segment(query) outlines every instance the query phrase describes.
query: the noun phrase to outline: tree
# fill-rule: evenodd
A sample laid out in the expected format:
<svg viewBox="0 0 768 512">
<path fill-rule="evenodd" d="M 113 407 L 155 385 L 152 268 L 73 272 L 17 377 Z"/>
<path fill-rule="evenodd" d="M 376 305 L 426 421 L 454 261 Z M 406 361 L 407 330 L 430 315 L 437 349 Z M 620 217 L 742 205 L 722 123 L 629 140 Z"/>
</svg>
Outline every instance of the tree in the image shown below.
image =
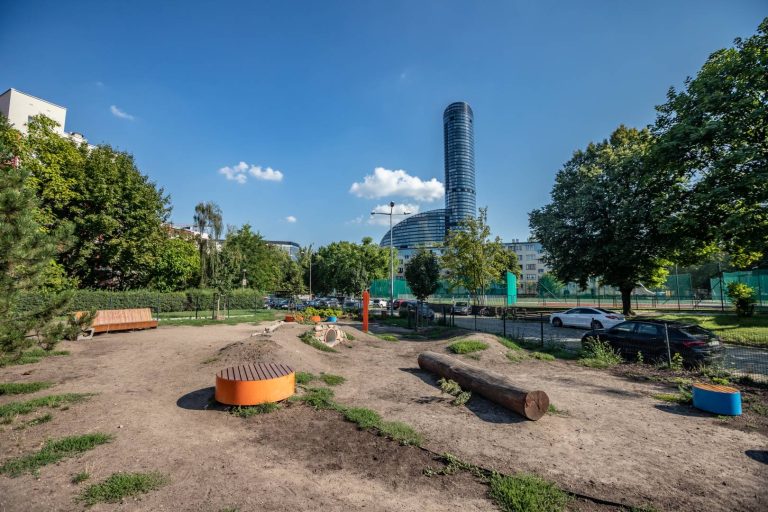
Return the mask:
<svg viewBox="0 0 768 512">
<path fill-rule="evenodd" d="M 229 231 L 222 248 L 223 251 L 237 250 L 240 255 L 241 268 L 240 273 L 236 278 L 237 282 L 242 279 L 244 270 L 249 287 L 254 289 L 272 291 L 280 289 L 287 262 L 291 260 L 286 253 L 279 248 L 267 244 L 259 233 L 252 232 L 249 224 L 245 224 L 239 229 Z"/>
<path fill-rule="evenodd" d="M 12 147 L 7 144 L 8 137 L 0 137 L 0 352 L 18 355 L 34 341 L 26 336 L 31 331 L 41 333 L 40 339 L 46 348 L 52 348 L 61 332 L 57 327 L 59 323 L 54 319 L 63 313 L 69 298 L 67 293 L 43 294 L 43 287 L 55 253 L 57 243 L 61 243 L 64 234 L 46 232 L 39 223 L 39 203 L 35 195 L 34 184 L 30 182 L 27 170 L 20 166 Z M 20 300 L 25 292 L 38 292 L 46 299 L 30 309 L 23 309 Z M 0 131 L 9 134 L 11 129 L 5 117 L 0 116 Z"/>
<path fill-rule="evenodd" d="M 204 203 L 198 203 L 195 208 L 194 221 L 199 236 L 198 240 L 200 256 L 200 286 L 204 287 L 208 281 L 215 278 L 215 268 L 217 247 L 216 242 L 220 237 L 223 229 L 222 211 L 217 204 L 209 201 Z"/>
<path fill-rule="evenodd" d="M 727 284 L 727 292 L 730 299 L 736 309 L 738 316 L 747 317 L 752 316 L 754 312 L 756 302 L 756 291 L 746 284 L 738 282 L 732 282 Z"/>
<path fill-rule="evenodd" d="M 360 294 L 369 284 L 371 280 L 383 278 L 389 275 L 389 249 L 374 244 L 371 238 L 367 237 L 362 240 L 362 245 L 344 241 L 332 243 L 319 249 L 316 254 L 313 269 L 313 291 L 323 294 L 330 293 L 334 291 L 347 295 L 353 295 Z"/>
<path fill-rule="evenodd" d="M 560 296 L 565 285 L 557 279 L 552 273 L 547 272 L 540 276 L 538 283 L 539 295 L 543 297 L 556 297 Z"/>
<path fill-rule="evenodd" d="M 576 282 L 584 289 L 590 278 L 597 277 L 603 284 L 617 287 L 621 291 L 624 314 L 631 314 L 631 291 L 641 282 L 648 286 L 659 285 L 665 280 L 668 262 L 685 237 L 668 229 L 666 221 L 674 216 L 680 205 L 673 199 L 680 196 L 679 182 L 674 174 L 666 174 L 651 166 L 649 155 L 655 137 L 647 130 L 640 131 L 621 126 L 605 141 L 589 144 L 585 151 L 577 151 L 558 173 L 551 194 L 551 203 L 530 213 L 530 224 L 534 237 L 541 242 L 554 275 L 563 282 Z"/>
<path fill-rule="evenodd" d="M 418 300 L 423 301 L 437 290 L 439 286 L 440 269 L 437 257 L 430 251 L 421 248 L 410 260 L 405 267 L 405 278 L 409 286 Z"/>
<path fill-rule="evenodd" d="M 716 243 L 731 255 L 736 266 L 747 267 L 768 256 L 768 123 L 768 18 L 764 18 L 756 34 L 746 40 L 736 39 L 733 48 L 721 49 L 710 56 L 695 78 L 688 78 L 682 91 L 669 90 L 666 104 L 657 107 L 658 117 L 654 129 L 659 138 L 656 154 L 657 165 L 677 175 L 687 183 L 681 213 L 673 219 L 680 225 L 676 230 L 696 233 L 698 242 L 705 244 Z"/>
<path fill-rule="evenodd" d="M 451 289 L 461 286 L 466 288 L 475 304 L 480 304 L 485 291 L 492 282 L 501 279 L 506 271 L 520 273 L 519 264 L 515 266 L 517 259 L 513 252 L 506 250 L 498 236 L 491 240 L 491 230 L 487 223 L 487 208 L 481 208 L 477 218 L 469 218 L 462 221 L 457 229 L 450 232 L 446 239 L 446 245 L 441 262 Z"/>
<path fill-rule="evenodd" d="M 163 239 L 159 248 L 150 283 L 152 288 L 162 291 L 174 291 L 183 290 L 194 286 L 199 282 L 200 256 L 194 241 L 189 238 L 180 237 Z"/>
</svg>

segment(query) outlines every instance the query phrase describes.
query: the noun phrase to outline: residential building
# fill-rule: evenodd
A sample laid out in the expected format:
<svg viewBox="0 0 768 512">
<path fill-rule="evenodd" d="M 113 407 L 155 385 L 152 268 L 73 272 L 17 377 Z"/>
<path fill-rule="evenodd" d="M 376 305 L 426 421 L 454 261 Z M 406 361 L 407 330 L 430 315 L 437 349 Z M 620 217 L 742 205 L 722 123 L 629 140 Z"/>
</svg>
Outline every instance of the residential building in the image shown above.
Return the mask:
<svg viewBox="0 0 768 512">
<path fill-rule="evenodd" d="M 0 112 L 6 117 L 14 128 L 26 134 L 28 129 L 28 123 L 33 116 L 44 115 L 57 123 L 56 132 L 65 137 L 69 138 L 78 144 L 88 143 L 86 138 L 81 133 L 73 132 L 69 133 L 65 131 L 67 108 L 20 91 L 11 88 L 0 95 Z M 89 148 L 94 147 L 89 144 Z"/>
<path fill-rule="evenodd" d="M 522 273 L 521 277 L 518 281 L 518 294 L 536 294 L 538 291 L 538 282 L 540 277 L 545 273 L 549 272 L 549 268 L 543 260 L 543 251 L 541 243 L 533 240 L 522 242 L 515 240 L 509 243 L 503 243 L 506 248 L 515 252 L 522 269 Z"/>
</svg>

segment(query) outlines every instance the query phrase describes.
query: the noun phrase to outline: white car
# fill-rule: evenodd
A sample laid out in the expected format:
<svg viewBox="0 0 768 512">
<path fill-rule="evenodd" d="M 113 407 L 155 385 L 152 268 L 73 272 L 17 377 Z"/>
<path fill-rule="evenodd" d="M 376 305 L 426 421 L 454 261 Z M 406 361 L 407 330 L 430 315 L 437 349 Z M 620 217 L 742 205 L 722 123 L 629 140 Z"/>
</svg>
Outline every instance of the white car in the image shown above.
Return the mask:
<svg viewBox="0 0 768 512">
<path fill-rule="evenodd" d="M 375 308 L 387 308 L 388 305 L 387 300 L 378 298 L 374 298 L 369 301 L 369 306 Z"/>
<path fill-rule="evenodd" d="M 607 329 L 612 327 L 617 324 L 625 321 L 625 317 L 621 314 L 606 309 L 598 308 L 578 307 L 562 312 L 554 313 L 550 315 L 550 323 L 555 327 L 561 327 L 565 326 L 576 327 L 591 329 Z"/>
</svg>

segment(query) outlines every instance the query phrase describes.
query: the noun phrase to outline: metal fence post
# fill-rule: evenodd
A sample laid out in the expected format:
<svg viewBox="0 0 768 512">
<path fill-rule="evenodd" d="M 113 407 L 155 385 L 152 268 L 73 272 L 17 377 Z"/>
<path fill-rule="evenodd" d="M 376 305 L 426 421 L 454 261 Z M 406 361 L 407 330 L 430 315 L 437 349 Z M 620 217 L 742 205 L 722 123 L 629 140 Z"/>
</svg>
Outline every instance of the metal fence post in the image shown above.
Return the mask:
<svg viewBox="0 0 768 512">
<path fill-rule="evenodd" d="M 506 320 L 507 312 L 506 308 L 505 308 L 502 315 L 503 331 L 503 337 L 507 338 L 506 337 Z"/>
<path fill-rule="evenodd" d="M 541 342 L 541 346 L 544 347 L 544 322 L 543 317 L 544 317 L 543 313 L 540 313 L 540 330 Z"/>
<path fill-rule="evenodd" d="M 475 308 L 474 315 L 474 329 L 476 332 L 477 328 L 477 315 L 478 311 L 476 306 Z"/>
<path fill-rule="evenodd" d="M 665 329 L 665 338 L 668 357 L 668 362 L 670 369 L 672 365 L 672 363 L 671 353 L 670 346 L 668 328 L 668 324 L 664 323 Z"/>
</svg>

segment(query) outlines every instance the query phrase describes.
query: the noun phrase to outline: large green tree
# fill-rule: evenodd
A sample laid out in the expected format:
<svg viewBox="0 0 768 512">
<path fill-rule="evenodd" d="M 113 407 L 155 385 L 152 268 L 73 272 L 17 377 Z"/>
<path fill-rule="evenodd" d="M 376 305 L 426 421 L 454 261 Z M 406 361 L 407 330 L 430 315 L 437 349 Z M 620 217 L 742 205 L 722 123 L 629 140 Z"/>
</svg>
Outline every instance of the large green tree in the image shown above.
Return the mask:
<svg viewBox="0 0 768 512">
<path fill-rule="evenodd" d="M 679 197 L 681 184 L 674 173 L 666 175 L 652 165 L 649 156 L 655 137 L 647 130 L 637 130 L 622 126 L 613 132 L 609 140 L 589 144 L 586 149 L 577 151 L 558 173 L 551 194 L 551 203 L 530 213 L 530 223 L 533 236 L 541 242 L 554 275 L 563 282 L 576 282 L 584 288 L 593 276 L 606 285 L 617 287 L 621 292 L 624 314 L 631 313 L 631 291 L 640 283 L 649 286 L 661 284 L 667 273 L 665 267 L 685 237 L 668 229 L 667 220 L 673 217 L 680 206 L 675 198 Z"/>
<path fill-rule="evenodd" d="M 695 77 L 687 79 L 683 90 L 670 89 L 666 104 L 659 106 L 655 131 L 659 137 L 656 153 L 656 165 L 680 176 L 688 184 L 680 202 L 681 213 L 675 217 L 679 232 L 695 233 L 699 243 L 715 243 L 730 254 L 735 265 L 743 267 L 750 266 L 768 256 L 768 17 L 761 22 L 756 34 L 744 40 L 736 38 L 734 47 L 720 50 L 712 54 Z"/>
<path fill-rule="evenodd" d="M 408 262 L 405 267 L 405 278 L 410 288 L 419 301 L 423 301 L 437 290 L 439 286 L 440 268 L 438 259 L 433 252 L 421 248 Z"/>
<path fill-rule="evenodd" d="M 459 228 L 448 233 L 441 263 L 451 288 L 465 287 L 475 304 L 483 304 L 485 291 L 493 282 L 501 280 L 507 271 L 517 274 L 521 273 L 515 252 L 506 249 L 498 236 L 491 238 L 491 230 L 487 223 L 487 208 L 480 208 L 478 216 L 466 219 L 460 223 Z"/>
<path fill-rule="evenodd" d="M 250 288 L 267 291 L 282 289 L 283 275 L 290 259 L 285 251 L 268 244 L 258 232 L 253 232 L 249 223 L 238 229 L 229 231 L 223 246 L 222 251 L 237 251 L 240 256 L 240 275 L 236 276 L 237 281 L 242 280 L 244 274 Z"/>
<path fill-rule="evenodd" d="M 198 235 L 198 241 L 200 256 L 200 286 L 203 287 L 216 278 L 216 267 L 218 248 L 216 240 L 220 239 L 223 229 L 223 223 L 222 212 L 219 206 L 215 202 L 199 202 L 195 207 L 194 222 Z"/>
<path fill-rule="evenodd" d="M 200 260 L 198 249 L 194 241 L 186 237 L 178 237 L 176 238 L 166 238 L 161 241 L 152 271 L 152 276 L 149 286 L 161 291 L 177 291 L 195 287 L 199 283 Z"/>
<path fill-rule="evenodd" d="M 314 259 L 313 274 L 313 290 L 324 295 L 334 291 L 347 295 L 358 295 L 375 279 L 380 279 L 388 276 L 390 266 L 389 249 L 376 245 L 370 237 L 365 237 L 360 244 L 345 241 L 332 243 L 319 249 Z"/>
<path fill-rule="evenodd" d="M 35 194 L 35 186 L 14 149 L 13 140 L 18 141 L 18 137 L 14 136 L 5 117 L 0 116 L 0 132 L 6 134 L 0 138 L 0 353 L 10 353 L 19 354 L 35 341 L 27 336 L 31 332 L 41 333 L 43 342 L 50 348 L 62 333 L 54 328 L 56 316 L 62 314 L 69 298 L 67 293 L 45 293 L 46 274 L 50 271 L 51 263 L 63 234 L 46 231 L 39 222 L 39 202 Z M 36 293 L 45 299 L 24 307 L 21 302 L 24 293 Z"/>
</svg>

